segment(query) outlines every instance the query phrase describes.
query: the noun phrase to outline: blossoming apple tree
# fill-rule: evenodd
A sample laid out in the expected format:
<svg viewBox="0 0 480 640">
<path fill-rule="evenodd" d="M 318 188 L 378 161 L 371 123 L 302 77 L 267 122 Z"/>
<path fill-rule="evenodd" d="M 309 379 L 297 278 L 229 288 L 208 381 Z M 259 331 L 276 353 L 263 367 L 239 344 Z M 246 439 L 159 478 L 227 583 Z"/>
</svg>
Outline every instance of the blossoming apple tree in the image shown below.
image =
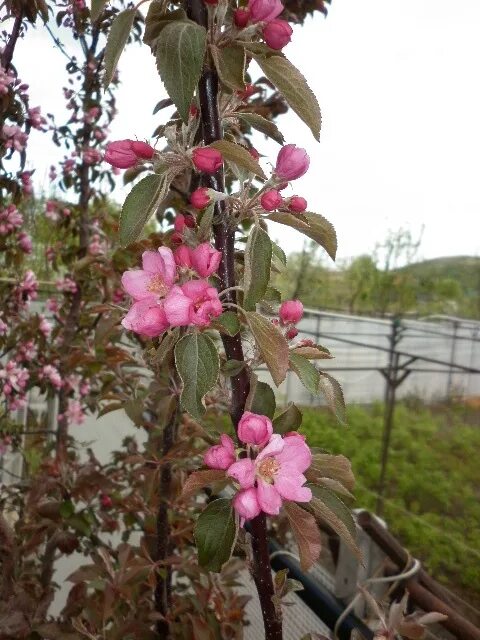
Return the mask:
<svg viewBox="0 0 480 640">
<path fill-rule="evenodd" d="M 333 259 L 337 242 L 333 227 L 322 215 L 309 211 L 304 197 L 287 194 L 291 183 L 309 171 L 309 154 L 293 143 L 285 144 L 277 125 L 252 110 L 248 99 L 259 89 L 247 79 L 255 64 L 319 140 L 320 108 L 302 73 L 280 52 L 293 36 L 289 22 L 278 17 L 285 10 L 280 0 L 252 0 L 244 7 L 225 1 L 188 0 L 184 5 L 171 7 L 161 2 L 150 2 L 143 41 L 150 47 L 163 83 L 177 112 L 159 131 L 156 145 L 132 139 L 110 142 L 104 158 L 111 166 L 144 175 L 133 187 L 125 201 L 120 221 L 120 239 L 126 246 L 136 241 L 152 214 L 162 212 L 170 186 L 181 177 L 187 185 L 171 231 L 165 235 L 161 247 L 143 252 L 141 268 L 125 271 L 121 281 L 132 302 L 121 323 L 126 330 L 149 338 L 155 361 L 168 373 L 172 403 L 164 435 L 164 456 L 174 447 L 179 415 L 184 411 L 201 424 L 206 413 L 205 399 L 227 405 L 235 431 L 221 434 L 204 455 L 205 468 L 192 472 L 183 487 L 183 496 L 191 496 L 209 486 L 225 491 L 205 506 L 194 527 L 200 565 L 216 572 L 228 561 L 239 540 L 251 548 L 251 568 L 262 607 L 266 639 L 282 638 L 282 630 L 268 558 L 267 517 L 277 517 L 283 508 L 295 533 L 303 568 L 307 568 L 319 557 L 320 536 L 315 517 L 324 518 L 356 550 L 348 518 L 332 488 L 343 489 L 339 479 L 323 480 L 322 455 L 313 453 L 299 431 L 302 412 L 293 404 L 277 413 L 273 386 L 259 380 L 255 371 L 265 365 L 275 386 L 282 384 L 290 368 L 312 394 L 323 393 L 341 420 L 343 413 L 343 397 L 338 383 L 311 363 L 331 356 L 323 347 L 304 340 L 297 341 L 296 325 L 304 313 L 300 300 L 281 303 L 278 317 L 266 317 L 261 309 L 269 311 L 281 300 L 269 284 L 272 270 L 286 266 L 285 252 L 269 238 L 268 226 L 270 220 L 298 230 L 319 243 Z M 112 77 L 136 10 L 132 8 L 119 15 L 111 29 L 106 56 L 105 83 Z M 245 134 L 251 128 L 258 129 L 281 144 L 273 171 L 266 172 Z M 156 595 L 164 631 L 168 632 L 170 577 L 158 576 Z M 159 512 L 158 532 L 168 538 L 168 518 Z M 170 468 L 161 478 L 171 479 Z"/>
</svg>

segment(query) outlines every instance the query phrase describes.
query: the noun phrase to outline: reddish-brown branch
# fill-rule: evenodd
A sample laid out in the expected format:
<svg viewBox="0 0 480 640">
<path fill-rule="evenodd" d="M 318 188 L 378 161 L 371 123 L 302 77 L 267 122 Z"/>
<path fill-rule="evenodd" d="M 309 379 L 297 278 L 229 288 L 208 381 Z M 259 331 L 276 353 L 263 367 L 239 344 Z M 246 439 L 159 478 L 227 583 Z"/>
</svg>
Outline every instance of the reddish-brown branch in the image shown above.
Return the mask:
<svg viewBox="0 0 480 640">
<path fill-rule="evenodd" d="M 22 10 L 15 19 L 11 34 L 5 47 L 1 57 L 1 62 L 4 69 L 8 71 L 12 61 L 15 48 L 18 38 L 20 34 L 23 16 Z"/>
<path fill-rule="evenodd" d="M 253 573 L 260 600 L 264 622 L 266 640 L 282 640 L 282 624 L 272 601 L 274 590 L 269 559 L 266 519 L 263 514 L 251 521 L 252 546 L 254 554 Z M 215 69 L 205 69 L 201 76 L 198 89 L 204 143 L 209 144 L 222 138 L 222 129 L 218 109 L 218 77 Z M 221 290 L 236 286 L 234 254 L 235 229 L 229 222 L 222 203 L 216 203 L 215 222 L 213 229 L 216 249 L 222 252 L 222 258 L 218 271 Z M 243 411 L 249 390 L 248 372 L 244 368 L 238 375 L 231 378 L 231 403 L 230 414 L 236 430 Z M 227 359 L 243 361 L 244 356 L 241 338 L 239 334 L 235 336 L 221 336 Z M 205 27 L 207 26 L 207 12 L 203 0 L 187 0 L 187 11 L 190 18 Z M 221 170 L 214 175 L 207 177 L 204 182 L 206 186 L 222 192 L 225 188 L 223 171 Z M 226 302 L 236 303 L 236 291 L 231 289 L 224 298 Z"/>
</svg>

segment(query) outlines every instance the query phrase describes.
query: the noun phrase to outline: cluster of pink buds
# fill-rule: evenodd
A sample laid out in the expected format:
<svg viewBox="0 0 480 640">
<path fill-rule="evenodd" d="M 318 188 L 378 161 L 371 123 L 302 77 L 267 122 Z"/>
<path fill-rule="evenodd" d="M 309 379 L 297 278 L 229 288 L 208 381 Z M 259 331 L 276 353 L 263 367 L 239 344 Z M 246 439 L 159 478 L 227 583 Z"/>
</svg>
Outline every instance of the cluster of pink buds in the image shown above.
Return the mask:
<svg viewBox="0 0 480 640">
<path fill-rule="evenodd" d="M 279 152 L 272 180 L 276 186 L 265 191 L 260 198 L 260 203 L 263 209 L 270 212 L 276 210 L 287 211 L 293 213 L 303 213 L 307 208 L 307 201 L 303 197 L 295 195 L 287 198 L 283 198 L 280 191 L 284 189 L 289 181 L 298 179 L 306 173 L 309 167 L 310 161 L 309 157 L 305 150 L 293 144 L 283 146 Z"/>
<path fill-rule="evenodd" d="M 2 136 L 4 143 L 5 148 L 14 150 L 18 152 L 24 151 L 26 147 L 28 139 L 28 135 L 19 127 L 16 125 L 3 125 L 2 132 Z"/>
<path fill-rule="evenodd" d="M 15 359 L 18 362 L 32 362 L 38 355 L 38 349 L 36 345 L 33 340 L 28 340 L 27 342 L 21 343 L 18 347 Z"/>
<path fill-rule="evenodd" d="M 77 292 L 78 288 L 77 284 L 74 280 L 67 276 L 62 279 L 58 279 L 56 282 L 56 286 L 57 290 L 66 293 L 71 293 L 73 294 Z"/>
<path fill-rule="evenodd" d="M 206 279 L 191 279 L 190 273 L 185 274 L 185 269 L 178 267 L 174 254 L 169 247 L 161 247 L 156 251 L 144 251 L 142 258 L 142 269 L 126 271 L 122 277 L 122 284 L 126 292 L 133 298 L 134 303 L 121 323 L 124 327 L 139 334 L 151 337 L 157 337 L 171 327 L 182 326 L 195 326 L 204 327 L 209 326 L 211 320 L 222 313 L 222 305 L 219 299 L 217 290 Z M 197 274 L 204 278 L 213 273 L 218 267 L 220 260 L 217 256 L 218 252 L 206 243 L 191 251 L 195 256 Z M 188 280 L 181 281 L 186 276 Z"/>
<path fill-rule="evenodd" d="M 80 401 L 73 399 L 69 399 L 67 409 L 64 414 L 59 414 L 59 420 L 65 420 L 69 424 L 75 424 L 80 425 L 84 423 L 85 417 L 83 409 Z"/>
<path fill-rule="evenodd" d="M 311 452 L 303 436 L 295 432 L 288 433 L 284 436 L 274 434 L 271 420 L 267 416 L 247 412 L 243 414 L 238 426 L 238 438 L 247 448 L 236 449 L 233 440 L 226 434 L 222 434 L 221 443 L 208 449 L 204 457 L 205 464 L 212 469 L 225 470 L 227 476 L 234 481 L 237 492 L 233 500 L 233 505 L 242 522 L 256 517 L 262 512 L 271 515 L 278 515 L 283 501 L 309 502 L 312 497 L 311 490 L 304 486 L 306 479 L 303 474 L 311 464 Z"/>
<path fill-rule="evenodd" d="M 43 130 L 43 128 L 47 123 L 46 119 L 41 115 L 41 109 L 38 105 L 37 107 L 29 108 L 28 111 L 28 119 L 32 127 L 39 130 Z"/>
<path fill-rule="evenodd" d="M 25 406 L 26 400 L 25 390 L 30 377 L 28 370 L 23 367 L 18 365 L 14 360 L 10 360 L 6 364 L 4 368 L 0 369 L 0 380 L 2 383 L 2 391 L 5 396 L 7 401 L 7 405 L 10 410 L 14 410 Z"/>
<path fill-rule="evenodd" d="M 0 211 L 0 235 L 6 235 L 19 228 L 23 223 L 23 216 L 12 203 L 4 209 Z"/>
<path fill-rule="evenodd" d="M 285 328 L 285 337 L 289 340 L 293 340 L 298 334 L 298 330 L 295 325 L 300 321 L 303 316 L 303 304 L 298 300 L 289 300 L 284 302 L 280 305 L 279 312 L 279 320 L 275 319 L 271 322 L 276 325 L 280 325 Z"/>
<path fill-rule="evenodd" d="M 38 376 L 40 380 L 45 380 L 49 382 L 55 389 L 59 389 L 63 386 L 63 382 L 60 373 L 57 368 L 52 365 L 48 364 L 43 366 L 39 372 Z"/>
<path fill-rule="evenodd" d="M 24 277 L 22 281 L 16 288 L 16 294 L 19 301 L 22 307 L 28 306 L 29 302 L 36 299 L 38 295 L 38 281 L 33 271 L 27 270 Z"/>
<path fill-rule="evenodd" d="M 280 50 L 290 42 L 293 31 L 288 22 L 277 17 L 283 12 L 284 6 L 280 0 L 249 0 L 248 6 L 243 8 L 236 9 L 234 13 L 234 21 L 236 26 L 240 29 L 246 28 L 249 24 L 258 24 L 262 25 L 262 35 L 267 45 L 273 49 Z"/>
<path fill-rule="evenodd" d="M 223 161 L 223 156 L 218 150 L 210 147 L 197 147 L 193 149 L 191 156 L 194 167 L 201 172 L 209 174 L 214 174 L 222 167 Z"/>
<path fill-rule="evenodd" d="M 6 72 L 4 68 L 0 66 L 0 95 L 8 95 L 9 87 L 15 82 L 15 78 L 12 72 Z"/>
<path fill-rule="evenodd" d="M 99 163 L 102 159 L 102 153 L 98 149 L 94 148 L 88 148 L 83 151 L 82 155 L 82 159 L 85 164 L 90 166 Z"/>
<path fill-rule="evenodd" d="M 143 160 L 152 160 L 155 154 L 155 149 L 145 142 L 129 140 L 128 139 L 108 143 L 104 157 L 105 161 L 114 167 L 120 169 L 125 169 L 133 167 Z"/>
</svg>

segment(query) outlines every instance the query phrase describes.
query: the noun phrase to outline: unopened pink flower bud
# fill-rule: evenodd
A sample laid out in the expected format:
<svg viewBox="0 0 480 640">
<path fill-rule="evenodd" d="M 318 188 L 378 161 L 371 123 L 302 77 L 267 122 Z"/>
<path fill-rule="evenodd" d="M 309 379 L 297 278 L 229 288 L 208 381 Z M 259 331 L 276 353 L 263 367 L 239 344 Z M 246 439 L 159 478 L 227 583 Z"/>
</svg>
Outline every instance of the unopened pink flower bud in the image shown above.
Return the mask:
<svg viewBox="0 0 480 640">
<path fill-rule="evenodd" d="M 186 245 L 182 244 L 174 251 L 174 259 L 177 266 L 184 267 L 191 267 L 191 256 L 190 249 Z"/>
<path fill-rule="evenodd" d="M 267 211 L 273 211 L 279 207 L 282 202 L 282 198 L 279 192 L 275 188 L 267 191 L 261 196 L 260 203 L 263 208 Z"/>
<path fill-rule="evenodd" d="M 300 213 L 304 212 L 307 208 L 307 203 L 306 199 L 300 196 L 293 195 L 289 200 L 288 207 L 289 211 L 296 213 Z"/>
<path fill-rule="evenodd" d="M 248 149 L 249 153 L 254 159 L 258 161 L 260 157 L 260 153 L 253 147 L 252 147 Z"/>
<path fill-rule="evenodd" d="M 194 104 L 191 104 L 189 108 L 189 116 L 192 117 L 196 117 L 199 115 L 199 111 L 198 107 Z"/>
<path fill-rule="evenodd" d="M 203 209 L 209 205 L 211 201 L 210 195 L 209 195 L 207 187 L 201 187 L 192 192 L 190 198 L 190 202 L 192 206 L 198 209 Z"/>
<path fill-rule="evenodd" d="M 275 173 L 280 179 L 288 181 L 298 179 L 306 173 L 309 167 L 310 161 L 309 157 L 305 150 L 296 146 L 295 144 L 288 144 L 281 149 L 277 157 L 277 161 L 275 169 Z"/>
<path fill-rule="evenodd" d="M 252 84 L 246 84 L 244 89 L 242 90 L 238 90 L 237 93 L 238 97 L 242 100 L 246 100 L 250 97 L 256 92 L 256 87 Z"/>
<path fill-rule="evenodd" d="M 286 333 L 286 337 L 288 340 L 292 340 L 297 337 L 298 333 L 299 333 L 297 328 L 296 327 L 292 327 L 288 329 Z"/>
<path fill-rule="evenodd" d="M 233 441 L 227 434 L 222 434 L 220 438 L 221 444 L 209 448 L 204 456 L 204 461 L 207 466 L 213 469 L 225 470 L 235 462 L 235 446 Z"/>
<path fill-rule="evenodd" d="M 283 12 L 284 6 L 280 0 L 250 0 L 248 6 L 250 13 L 250 19 L 252 23 L 263 22 L 270 22 Z"/>
<path fill-rule="evenodd" d="M 261 511 L 257 496 L 257 490 L 254 486 L 250 488 L 241 490 L 235 496 L 232 502 L 234 508 L 243 521 L 252 519 L 259 515 Z"/>
<path fill-rule="evenodd" d="M 100 501 L 102 508 L 107 509 L 112 508 L 113 504 L 111 497 L 107 494 L 101 494 Z"/>
<path fill-rule="evenodd" d="M 132 141 L 128 140 L 121 140 L 119 141 L 112 142 L 107 145 L 104 160 L 108 163 L 117 168 L 124 169 L 132 167 L 137 163 L 138 158 L 132 147 Z"/>
<path fill-rule="evenodd" d="M 298 323 L 301 319 L 303 315 L 303 304 L 298 300 L 289 300 L 283 302 L 280 307 L 279 312 L 280 319 L 282 324 L 294 324 Z"/>
<path fill-rule="evenodd" d="M 234 11 L 234 22 L 238 29 L 242 29 L 246 27 L 249 21 L 250 17 L 250 10 L 245 7 L 240 7 Z"/>
<path fill-rule="evenodd" d="M 242 416 L 238 425 L 238 436 L 240 440 L 246 444 L 259 445 L 265 444 L 269 439 L 273 432 L 273 428 L 271 420 L 266 416 L 246 411 Z"/>
<path fill-rule="evenodd" d="M 221 252 L 215 249 L 207 242 L 205 242 L 197 246 L 194 250 L 190 252 L 192 266 L 201 277 L 207 277 L 216 272 L 219 266 L 222 256 Z"/>
<path fill-rule="evenodd" d="M 137 156 L 137 157 L 148 160 L 152 159 L 155 153 L 155 149 L 147 143 L 140 141 L 132 141 L 132 149 Z"/>
<path fill-rule="evenodd" d="M 223 163 L 223 158 L 221 153 L 216 149 L 208 147 L 196 147 L 192 153 L 192 160 L 194 165 L 197 170 L 210 174 L 213 174 L 220 169 Z"/>
<path fill-rule="evenodd" d="M 32 241 L 30 237 L 27 233 L 23 232 L 20 232 L 18 238 L 19 245 L 23 252 L 28 254 L 32 252 Z"/>
<path fill-rule="evenodd" d="M 276 19 L 267 23 L 262 30 L 264 40 L 269 47 L 276 50 L 280 50 L 290 42 L 293 31 L 292 28 L 286 20 Z"/>
</svg>

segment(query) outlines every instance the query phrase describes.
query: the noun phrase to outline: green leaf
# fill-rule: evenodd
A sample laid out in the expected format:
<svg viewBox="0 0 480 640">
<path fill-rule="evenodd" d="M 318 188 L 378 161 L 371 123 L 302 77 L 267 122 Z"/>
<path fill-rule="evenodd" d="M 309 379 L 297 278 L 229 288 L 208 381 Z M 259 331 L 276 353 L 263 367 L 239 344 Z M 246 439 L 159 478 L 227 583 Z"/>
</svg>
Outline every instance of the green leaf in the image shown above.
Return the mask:
<svg viewBox="0 0 480 640">
<path fill-rule="evenodd" d="M 62 518 L 67 519 L 71 517 L 75 512 L 75 508 L 71 500 L 67 499 L 69 500 L 64 500 L 60 506 L 59 512 Z"/>
<path fill-rule="evenodd" d="M 241 168 L 266 180 L 266 177 L 263 170 L 255 159 L 250 154 L 244 146 L 225 140 L 219 140 L 209 145 L 210 146 L 220 151 L 225 159 Z"/>
<path fill-rule="evenodd" d="M 255 312 L 246 312 L 246 319 L 262 357 L 277 387 L 285 380 L 288 368 L 289 356 L 288 344 L 282 333 L 266 318 Z"/>
<path fill-rule="evenodd" d="M 307 571 L 319 558 L 321 550 L 321 535 L 314 517 L 294 502 L 285 502 L 284 507 L 291 528 L 298 546 L 301 567 L 303 571 Z"/>
<path fill-rule="evenodd" d="M 191 21 L 177 21 L 169 22 L 161 31 L 156 42 L 157 46 L 156 55 L 157 67 L 168 94 L 173 101 L 182 119 L 186 122 L 188 121 L 190 105 L 202 71 L 206 47 L 206 32 L 205 28 Z"/>
<path fill-rule="evenodd" d="M 214 203 L 211 203 L 202 213 L 198 227 L 197 234 L 198 240 L 201 242 L 209 240 L 211 236 L 212 232 L 212 226 L 214 214 Z"/>
<path fill-rule="evenodd" d="M 266 76 L 276 87 L 286 100 L 292 109 L 307 125 L 311 130 L 315 138 L 319 140 L 321 124 L 321 114 L 319 105 L 315 96 L 301 72 L 286 58 L 282 55 L 276 55 L 268 57 L 257 54 L 252 55 Z"/>
<path fill-rule="evenodd" d="M 184 409 L 196 419 L 200 419 L 206 410 L 203 404 L 203 398 L 216 384 L 219 372 L 219 356 L 214 342 L 205 334 L 196 333 L 186 335 L 176 344 L 175 351 L 176 368 L 183 383 L 183 388 L 181 396 L 181 403 Z"/>
<path fill-rule="evenodd" d="M 180 331 L 178 327 L 176 327 L 169 332 L 165 334 L 155 353 L 154 357 L 152 359 L 153 364 L 160 366 L 170 354 L 178 340 Z"/>
<path fill-rule="evenodd" d="M 318 396 L 319 390 L 320 373 L 311 362 L 302 356 L 292 352 L 290 352 L 290 365 L 297 375 L 302 383 L 309 392 Z"/>
<path fill-rule="evenodd" d="M 260 115 L 255 113 L 250 113 L 240 112 L 235 114 L 240 119 L 253 128 L 271 138 L 280 144 L 283 145 L 285 141 L 284 137 L 276 125 L 276 124 Z"/>
<path fill-rule="evenodd" d="M 266 383 L 257 380 L 252 397 L 249 403 L 250 407 L 249 410 L 253 413 L 266 416 L 271 419 L 273 418 L 275 412 L 276 406 L 275 394 L 271 387 Z"/>
<path fill-rule="evenodd" d="M 225 377 L 229 377 L 236 376 L 246 367 L 246 362 L 233 359 L 229 360 L 223 364 L 221 368 L 221 372 Z"/>
<path fill-rule="evenodd" d="M 103 12 L 109 0 L 91 0 L 91 8 L 90 12 L 91 18 L 92 23 L 97 21 Z"/>
<path fill-rule="evenodd" d="M 273 423 L 275 433 L 283 434 L 292 431 L 296 431 L 301 426 L 302 420 L 302 413 L 292 401 L 281 413 L 274 418 Z"/>
<path fill-rule="evenodd" d="M 260 226 L 256 225 L 250 230 L 245 250 L 244 285 L 244 298 L 243 305 L 246 310 L 254 310 L 256 303 L 263 299 L 270 279 L 270 272 L 272 253 L 272 247 L 270 239 L 267 233 Z"/>
<path fill-rule="evenodd" d="M 237 46 L 218 47 L 214 45 L 210 45 L 210 50 L 220 81 L 229 89 L 233 91 L 238 90 L 243 90 L 245 87 L 245 64 L 246 58 L 244 49 Z"/>
<path fill-rule="evenodd" d="M 153 52 L 156 47 L 156 41 L 161 32 L 167 25 L 173 21 L 187 21 L 187 15 L 183 9 L 178 9 L 171 11 L 166 10 L 164 3 L 152 2 L 149 7 L 145 20 L 145 29 L 143 38 L 143 42 L 151 47 Z"/>
<path fill-rule="evenodd" d="M 306 508 L 314 515 L 316 519 L 327 523 L 344 541 L 356 556 L 360 558 L 361 554 L 356 543 L 356 525 L 350 510 L 337 495 L 328 489 L 311 484 L 306 485 L 311 489 L 314 496 L 310 502 L 306 504 Z"/>
<path fill-rule="evenodd" d="M 115 18 L 111 26 L 107 39 L 105 51 L 104 63 L 105 71 L 103 81 L 104 88 L 107 88 L 112 80 L 121 55 L 130 35 L 137 9 L 133 8 L 121 12 Z"/>
<path fill-rule="evenodd" d="M 171 179 L 171 174 L 152 174 L 145 177 L 134 186 L 125 200 L 122 210 L 120 220 L 120 243 L 125 246 L 135 241 L 141 233 L 143 228 L 162 200 L 168 190 Z"/>
<path fill-rule="evenodd" d="M 272 248 L 272 253 L 285 267 L 287 262 L 287 258 L 285 253 L 281 247 L 276 243 L 272 241 L 271 240 Z"/>
<path fill-rule="evenodd" d="M 318 345 L 316 346 L 302 346 L 296 347 L 290 351 L 292 353 L 297 354 L 302 356 L 308 359 L 330 359 L 333 357 L 328 349 L 327 349 Z"/>
<path fill-rule="evenodd" d="M 269 215 L 268 219 L 273 221 L 293 228 L 299 231 L 316 242 L 325 249 L 330 257 L 335 260 L 337 248 L 337 239 L 335 230 L 332 224 L 319 214 L 308 212 L 297 215 L 281 212 L 274 212 Z"/>
<path fill-rule="evenodd" d="M 236 539 L 237 529 L 233 508 L 230 499 L 222 498 L 210 503 L 200 515 L 195 526 L 194 535 L 198 550 L 198 556 L 199 564 L 210 571 L 219 572 L 225 562 L 230 559 Z"/>
<path fill-rule="evenodd" d="M 335 455 L 315 452 L 312 457 L 312 461 L 310 466 L 306 473 L 307 479 L 313 482 L 317 482 L 317 479 L 327 477 L 335 480 L 339 482 L 349 490 L 353 490 L 355 484 L 355 480 L 350 461 L 344 455 Z"/>
<path fill-rule="evenodd" d="M 319 384 L 319 389 L 323 394 L 327 402 L 327 404 L 336 417 L 342 424 L 346 424 L 346 410 L 343 392 L 341 386 L 337 380 L 325 372 L 319 372 L 320 377 Z"/>
<path fill-rule="evenodd" d="M 211 326 L 221 332 L 226 334 L 230 336 L 234 336 L 239 332 L 241 327 L 239 321 L 238 316 L 235 312 L 231 311 L 226 311 L 212 321 Z"/>
<path fill-rule="evenodd" d="M 273 287 L 268 286 L 263 297 L 263 300 L 269 302 L 281 303 L 281 294 L 279 290 Z"/>
</svg>

